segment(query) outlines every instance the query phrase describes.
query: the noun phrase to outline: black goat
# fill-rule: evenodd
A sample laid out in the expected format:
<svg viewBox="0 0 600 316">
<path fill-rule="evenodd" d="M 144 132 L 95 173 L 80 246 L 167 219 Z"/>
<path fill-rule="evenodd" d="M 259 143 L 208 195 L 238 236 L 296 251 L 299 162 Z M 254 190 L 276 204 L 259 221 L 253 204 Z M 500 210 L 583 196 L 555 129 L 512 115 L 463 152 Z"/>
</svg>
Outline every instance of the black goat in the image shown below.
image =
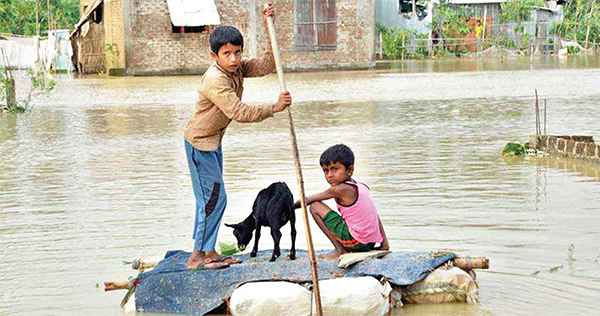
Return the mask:
<svg viewBox="0 0 600 316">
<path fill-rule="evenodd" d="M 277 182 L 272 184 L 267 188 L 260 191 L 255 199 L 251 214 L 243 221 L 237 224 L 225 224 L 226 226 L 234 228 L 233 233 L 237 240 L 239 249 L 244 249 L 249 243 L 252 238 L 252 232 L 256 229 L 254 246 L 250 257 L 256 257 L 258 249 L 258 243 L 260 236 L 261 226 L 270 227 L 272 236 L 274 241 L 274 249 L 270 262 L 274 261 L 281 255 L 279 243 L 282 235 L 279 229 L 289 221 L 291 226 L 291 248 L 289 256 L 291 260 L 295 260 L 295 240 L 296 236 L 295 221 L 295 215 L 293 207 L 293 196 L 287 185 L 282 182 Z"/>
</svg>

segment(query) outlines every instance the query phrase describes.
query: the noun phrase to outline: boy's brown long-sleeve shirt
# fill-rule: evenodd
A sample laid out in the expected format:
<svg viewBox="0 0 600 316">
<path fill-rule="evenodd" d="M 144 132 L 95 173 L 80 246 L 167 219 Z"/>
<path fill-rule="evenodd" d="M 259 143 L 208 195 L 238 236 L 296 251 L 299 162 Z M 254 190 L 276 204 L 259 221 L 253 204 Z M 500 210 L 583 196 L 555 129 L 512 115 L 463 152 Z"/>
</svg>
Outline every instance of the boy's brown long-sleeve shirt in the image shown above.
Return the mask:
<svg viewBox="0 0 600 316">
<path fill-rule="evenodd" d="M 216 63 L 209 67 L 202 78 L 198 92 L 199 96 L 196 106 L 196 110 L 185 128 L 184 139 L 197 149 L 203 151 L 214 151 L 218 149 L 226 129 L 232 120 L 240 122 L 259 122 L 273 115 L 272 105 L 247 105 L 241 101 L 243 90 L 243 77 L 257 77 L 267 75 L 275 69 L 275 64 L 272 51 L 267 50 L 263 58 L 243 60 L 239 69 L 233 74 L 226 71 Z"/>
</svg>

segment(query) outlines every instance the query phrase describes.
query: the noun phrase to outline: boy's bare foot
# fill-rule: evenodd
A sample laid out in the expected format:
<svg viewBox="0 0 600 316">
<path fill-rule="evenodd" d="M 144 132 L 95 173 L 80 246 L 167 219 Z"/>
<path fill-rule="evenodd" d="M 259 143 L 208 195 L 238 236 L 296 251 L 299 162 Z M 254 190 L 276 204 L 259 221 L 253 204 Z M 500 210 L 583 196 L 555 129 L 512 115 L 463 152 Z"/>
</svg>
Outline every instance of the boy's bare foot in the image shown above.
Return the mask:
<svg viewBox="0 0 600 316">
<path fill-rule="evenodd" d="M 335 249 L 330 252 L 326 254 L 317 256 L 319 257 L 319 259 L 331 260 L 338 259 L 341 254 L 338 250 Z"/>
</svg>

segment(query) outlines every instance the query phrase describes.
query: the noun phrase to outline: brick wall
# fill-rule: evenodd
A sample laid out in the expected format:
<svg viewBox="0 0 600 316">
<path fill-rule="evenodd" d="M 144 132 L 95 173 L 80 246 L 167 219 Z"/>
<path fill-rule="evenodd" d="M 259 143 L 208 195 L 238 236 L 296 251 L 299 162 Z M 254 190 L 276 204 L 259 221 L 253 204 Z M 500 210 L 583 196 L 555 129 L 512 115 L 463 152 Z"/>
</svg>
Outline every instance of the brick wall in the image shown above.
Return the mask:
<svg viewBox="0 0 600 316">
<path fill-rule="evenodd" d="M 209 54 L 208 33 L 192 33 L 182 34 L 172 33 L 171 23 L 166 0 L 125 0 L 124 7 L 125 40 L 127 47 L 126 61 L 129 74 L 147 74 L 202 73 L 213 62 Z M 365 68 L 373 66 L 375 25 L 374 24 L 374 0 L 336 0 L 337 18 L 337 49 L 332 51 L 296 51 L 294 47 L 294 0 L 270 0 L 275 4 L 277 40 L 282 53 L 282 57 L 285 67 L 289 69 Z M 245 57 L 261 56 L 267 44 L 260 11 L 266 0 L 215 0 L 216 6 L 221 18 L 221 24 L 237 26 L 245 37 Z"/>
<path fill-rule="evenodd" d="M 530 136 L 530 141 L 536 149 L 544 150 L 550 153 L 563 155 L 568 157 L 588 160 L 594 162 L 600 163 L 600 145 L 595 143 L 592 136 L 548 136 L 550 135 L 536 136 Z"/>
<path fill-rule="evenodd" d="M 122 0 L 104 0 L 104 16 L 105 38 L 105 42 L 107 49 L 110 44 L 111 50 L 106 52 L 106 64 L 108 69 L 124 69 L 126 65 L 124 22 L 123 7 Z"/>
</svg>

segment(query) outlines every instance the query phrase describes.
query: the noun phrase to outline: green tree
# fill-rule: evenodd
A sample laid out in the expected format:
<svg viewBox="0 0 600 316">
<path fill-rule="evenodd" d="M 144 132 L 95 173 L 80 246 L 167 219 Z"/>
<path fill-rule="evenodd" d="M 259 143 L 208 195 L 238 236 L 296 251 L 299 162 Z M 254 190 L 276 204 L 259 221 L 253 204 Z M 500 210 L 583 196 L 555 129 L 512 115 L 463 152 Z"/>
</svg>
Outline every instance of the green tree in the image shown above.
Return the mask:
<svg viewBox="0 0 600 316">
<path fill-rule="evenodd" d="M 448 42 L 444 45 L 444 49 L 451 47 L 454 52 L 459 45 L 453 39 L 464 37 L 467 34 L 472 31 L 468 24 L 469 17 L 463 6 L 456 6 L 450 3 L 449 0 L 441 0 L 433 16 L 433 30 Z"/>
<path fill-rule="evenodd" d="M 544 0 L 509 0 L 505 3 L 501 4 L 501 13 L 499 16 L 499 20 L 501 23 L 516 22 L 514 30 L 516 36 L 517 48 L 521 49 L 526 47 L 530 38 L 525 32 L 525 28 L 523 22 L 530 21 L 532 10 L 536 7 L 542 7 L 546 4 Z"/>
<path fill-rule="evenodd" d="M 30 36 L 36 35 L 36 2 L 39 2 L 39 18 L 41 34 L 44 34 L 49 28 L 54 29 L 72 29 L 74 25 L 78 22 L 80 16 L 79 9 L 79 0 L 49 0 L 50 8 L 50 18 L 48 15 L 48 0 L 0 0 L 0 33 L 6 33 Z"/>
<path fill-rule="evenodd" d="M 596 0 L 570 0 L 563 6 L 564 14 L 564 18 L 562 22 L 554 26 L 553 31 L 559 36 L 571 40 L 583 42 L 587 37 L 589 42 L 600 42 L 600 1 Z"/>
</svg>

